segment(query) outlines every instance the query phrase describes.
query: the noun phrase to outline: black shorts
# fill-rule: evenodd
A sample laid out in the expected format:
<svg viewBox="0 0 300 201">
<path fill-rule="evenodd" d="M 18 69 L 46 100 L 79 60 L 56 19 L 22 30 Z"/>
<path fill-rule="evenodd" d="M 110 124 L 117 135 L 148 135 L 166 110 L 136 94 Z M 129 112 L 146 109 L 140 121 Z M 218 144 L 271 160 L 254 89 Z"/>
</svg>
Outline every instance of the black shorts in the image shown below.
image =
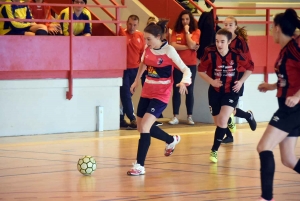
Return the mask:
<svg viewBox="0 0 300 201">
<path fill-rule="evenodd" d="M 235 108 L 237 106 L 239 98 L 239 94 L 237 93 L 231 92 L 233 93 L 220 93 L 214 90 L 214 88 L 210 86 L 208 92 L 209 106 L 212 116 L 214 116 L 218 115 L 221 109 L 221 107 L 225 105 L 228 106 Z"/>
<path fill-rule="evenodd" d="M 167 104 L 157 99 L 150 99 L 141 97 L 138 105 L 137 112 L 137 116 L 141 118 L 146 114 L 144 113 L 149 113 L 153 115 L 157 118 L 159 118 L 161 115 L 163 111 L 167 106 Z"/>
<path fill-rule="evenodd" d="M 285 132 L 289 133 L 287 137 L 299 137 L 300 135 L 300 104 L 298 104 L 292 108 L 285 105 L 285 100 L 287 99 L 279 98 L 278 99 L 279 109 L 275 112 L 270 121 L 269 124 Z"/>
</svg>

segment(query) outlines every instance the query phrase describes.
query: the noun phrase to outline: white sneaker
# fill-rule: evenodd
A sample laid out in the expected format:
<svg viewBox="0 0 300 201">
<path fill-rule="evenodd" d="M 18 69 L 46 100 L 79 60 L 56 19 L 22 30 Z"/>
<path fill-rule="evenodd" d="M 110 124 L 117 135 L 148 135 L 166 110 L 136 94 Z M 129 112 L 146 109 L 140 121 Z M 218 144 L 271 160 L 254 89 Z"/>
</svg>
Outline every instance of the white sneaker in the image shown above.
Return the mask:
<svg viewBox="0 0 300 201">
<path fill-rule="evenodd" d="M 169 122 L 169 124 L 174 125 L 179 124 L 179 119 L 178 121 L 177 117 L 173 117 Z"/>
<path fill-rule="evenodd" d="M 165 153 L 164 155 L 166 156 L 170 156 L 174 151 L 175 150 L 175 146 L 179 143 L 181 139 L 179 135 L 175 135 L 174 137 L 173 135 L 174 141 L 172 143 L 168 144 L 166 144 Z"/>
<path fill-rule="evenodd" d="M 194 125 L 195 124 L 192 118 L 193 117 L 188 117 L 187 120 L 187 124 L 192 125 Z"/>
<path fill-rule="evenodd" d="M 132 169 L 127 172 L 127 175 L 134 176 L 144 175 L 146 172 L 144 167 L 139 164 L 135 162 L 136 163 L 131 164 L 133 165 Z"/>
</svg>

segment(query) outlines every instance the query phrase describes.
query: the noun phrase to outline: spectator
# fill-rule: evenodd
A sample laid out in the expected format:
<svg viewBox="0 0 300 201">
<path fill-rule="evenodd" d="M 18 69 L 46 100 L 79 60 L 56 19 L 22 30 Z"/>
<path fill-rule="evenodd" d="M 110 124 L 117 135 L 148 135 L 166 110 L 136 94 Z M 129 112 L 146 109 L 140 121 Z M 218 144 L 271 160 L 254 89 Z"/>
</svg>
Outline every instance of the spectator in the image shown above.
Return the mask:
<svg viewBox="0 0 300 201">
<path fill-rule="evenodd" d="M 48 35 L 47 27 L 45 25 L 41 24 L 37 24 L 33 22 L 28 22 L 6 21 L 1 21 L 0 24 L 0 35 L 27 35 L 31 36 L 38 35 Z M 33 19 L 29 7 L 26 5 L 3 4 L 1 8 L 0 14 L 0 18 L 15 19 Z M 22 1 L 18 0 L 6 0 L 6 2 L 12 2 L 19 3 Z"/>
<path fill-rule="evenodd" d="M 32 5 L 29 6 L 31 12 L 34 19 L 46 19 L 50 20 L 55 18 L 51 15 L 51 13 L 50 6 Z M 41 24 L 47 25 L 48 33 L 52 35 L 62 34 L 60 25 L 57 23 L 45 22 L 41 22 Z M 31 0 L 30 3 L 47 3 L 43 0 Z"/>
<path fill-rule="evenodd" d="M 126 30 L 120 27 L 120 36 L 126 36 L 127 40 L 127 68 L 124 72 L 123 77 L 123 82 L 120 88 L 120 94 L 121 102 L 123 107 L 123 111 L 130 120 L 130 124 L 127 123 L 124 118 L 124 114 L 121 113 L 120 118 L 120 127 L 126 127 L 130 129 L 137 129 L 136 118 L 134 112 L 132 101 L 132 94 L 130 91 L 131 86 L 135 80 L 138 70 L 140 62 L 141 57 L 145 47 L 145 43 L 143 33 L 137 30 L 139 23 L 139 17 L 135 15 L 130 15 L 127 20 L 127 26 Z"/>
<path fill-rule="evenodd" d="M 92 32 L 92 24 L 90 23 L 84 23 L 78 22 L 80 23 L 73 22 L 73 27 L 72 34 L 75 36 L 91 36 Z M 73 10 L 73 20 L 91 20 L 91 13 L 83 6 L 81 7 L 74 7 Z M 58 17 L 58 19 L 65 20 L 69 20 L 69 8 L 64 8 L 66 9 L 62 10 Z M 69 36 L 70 32 L 69 27 L 69 23 L 67 22 L 63 22 L 65 23 L 61 23 L 61 28 L 63 32 L 63 35 L 68 36 Z M 87 5 L 87 0 L 72 0 L 73 4 Z"/>
<path fill-rule="evenodd" d="M 183 10 L 178 17 L 173 30 L 171 37 L 171 44 L 176 50 L 180 57 L 183 61 L 188 67 L 192 73 L 192 82 L 187 88 L 188 92 L 186 96 L 187 123 L 190 125 L 194 125 L 194 122 L 192 118 L 194 99 L 193 88 L 194 90 L 194 83 L 196 72 L 196 66 L 197 60 L 196 56 L 199 45 L 200 31 L 197 27 L 197 25 L 191 12 L 187 10 Z M 174 116 L 169 122 L 169 124 L 174 125 L 179 123 L 177 116 L 179 114 L 179 110 L 181 102 L 181 96 L 178 87 L 176 87 L 176 84 L 179 83 L 182 77 L 182 72 L 175 68 L 173 72 L 173 77 L 174 81 L 173 88 L 173 97 L 172 95 L 173 111 Z"/>
</svg>

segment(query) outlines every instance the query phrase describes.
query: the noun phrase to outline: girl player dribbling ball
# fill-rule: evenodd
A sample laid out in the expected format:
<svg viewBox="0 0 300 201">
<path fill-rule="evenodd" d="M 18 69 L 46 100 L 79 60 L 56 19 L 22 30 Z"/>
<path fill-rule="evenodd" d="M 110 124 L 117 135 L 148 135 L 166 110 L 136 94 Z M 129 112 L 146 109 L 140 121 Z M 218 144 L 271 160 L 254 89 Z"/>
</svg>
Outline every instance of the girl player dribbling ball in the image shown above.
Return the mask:
<svg viewBox="0 0 300 201">
<path fill-rule="evenodd" d="M 145 174 L 145 169 L 144 165 L 146 157 L 150 144 L 151 137 L 161 140 L 166 142 L 165 156 L 170 156 L 173 152 L 176 146 L 180 141 L 180 135 L 171 136 L 153 124 L 166 107 L 171 95 L 173 83 L 172 75 L 173 71 L 173 63 L 182 71 L 183 75 L 181 82 L 177 84 L 179 88 L 180 93 L 183 94 L 187 92 L 186 84 L 187 85 L 191 84 L 191 74 L 190 70 L 183 62 L 175 50 L 166 40 L 162 40 L 163 35 L 166 33 L 167 27 L 166 29 L 167 20 L 161 20 L 155 24 L 153 23 L 147 26 L 144 30 L 144 36 L 146 40 L 147 46 L 145 49 L 141 59 L 141 63 L 135 81 L 131 87 L 131 92 L 134 93 L 136 87 L 137 87 L 141 77 L 147 66 L 148 73 L 143 87 L 141 96 L 137 110 L 137 126 L 140 136 L 137 153 L 137 160 L 133 165 L 133 166 L 126 174 L 136 176 Z"/>
</svg>

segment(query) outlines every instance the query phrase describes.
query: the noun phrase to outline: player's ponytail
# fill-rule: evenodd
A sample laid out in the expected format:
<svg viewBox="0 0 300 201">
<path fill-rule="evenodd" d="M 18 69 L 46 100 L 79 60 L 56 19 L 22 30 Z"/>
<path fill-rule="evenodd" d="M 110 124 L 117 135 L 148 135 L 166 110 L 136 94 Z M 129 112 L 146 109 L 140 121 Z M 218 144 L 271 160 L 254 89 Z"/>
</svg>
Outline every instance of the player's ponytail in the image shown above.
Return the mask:
<svg viewBox="0 0 300 201">
<path fill-rule="evenodd" d="M 246 31 L 245 27 L 240 27 L 238 25 L 236 31 L 235 29 L 235 34 L 241 37 L 246 41 L 244 42 L 248 42 L 248 38 L 247 29 Z"/>
<path fill-rule="evenodd" d="M 233 20 L 235 24 L 237 27 L 235 31 L 234 30 L 234 34 L 236 34 L 236 35 L 241 37 L 246 41 L 244 42 L 248 42 L 248 38 L 247 29 L 246 31 L 245 27 L 239 27 L 236 19 L 234 16 L 229 16 L 225 19 L 228 19 Z"/>
<path fill-rule="evenodd" d="M 164 34 L 167 32 L 167 22 L 168 24 L 169 20 L 162 19 L 160 20 L 156 23 L 157 24 L 152 23 L 147 26 L 144 30 L 144 32 L 146 32 L 151 34 L 155 36 L 156 37 L 160 36 L 162 40 Z"/>
<path fill-rule="evenodd" d="M 274 21 L 275 26 L 280 26 L 282 33 L 286 35 L 291 37 L 293 36 L 296 29 L 296 28 L 300 28 L 300 21 L 298 16 L 295 10 L 291 8 L 287 9 L 286 10 L 284 13 L 280 13 L 275 16 Z"/>
</svg>

